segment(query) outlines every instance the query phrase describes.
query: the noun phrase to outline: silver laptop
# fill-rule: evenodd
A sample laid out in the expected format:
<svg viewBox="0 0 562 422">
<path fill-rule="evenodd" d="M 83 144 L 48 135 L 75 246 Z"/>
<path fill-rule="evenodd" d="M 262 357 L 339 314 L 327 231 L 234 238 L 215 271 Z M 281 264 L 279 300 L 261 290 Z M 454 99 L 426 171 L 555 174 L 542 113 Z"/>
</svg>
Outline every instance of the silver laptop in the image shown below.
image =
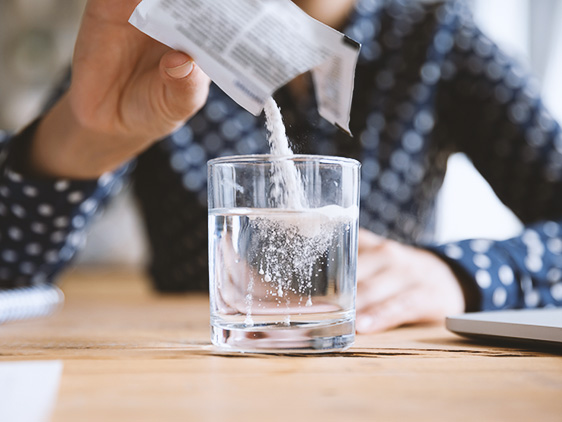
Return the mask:
<svg viewBox="0 0 562 422">
<path fill-rule="evenodd" d="M 562 308 L 551 308 L 547 309 L 527 310 L 513 310 L 469 313 L 446 318 L 446 327 L 451 331 L 462 336 L 482 338 L 490 338 L 508 340 L 518 340 L 554 343 L 562 347 Z"/>
</svg>

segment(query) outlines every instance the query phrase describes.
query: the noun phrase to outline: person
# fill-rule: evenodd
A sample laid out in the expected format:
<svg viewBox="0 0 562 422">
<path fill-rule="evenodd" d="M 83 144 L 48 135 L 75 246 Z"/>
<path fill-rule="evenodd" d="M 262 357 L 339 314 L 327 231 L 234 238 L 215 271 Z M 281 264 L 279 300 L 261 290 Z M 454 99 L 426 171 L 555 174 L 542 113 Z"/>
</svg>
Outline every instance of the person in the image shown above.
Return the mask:
<svg viewBox="0 0 562 422">
<path fill-rule="evenodd" d="M 540 101 L 527 76 L 476 27 L 462 1 L 423 2 L 356 0 L 334 0 L 328 9 L 321 0 L 293 0 L 306 12 L 363 44 L 357 68 L 351 123 L 352 138 L 318 117 L 310 82 L 305 75 L 275 93 L 297 152 L 349 156 L 362 161 L 361 207 L 358 263 L 357 330 L 364 333 L 380 331 L 404 324 L 442 320 L 446 314 L 485 309 L 555 306 L 562 305 L 562 131 Z M 3 134 L 0 188 L 0 283 L 3 288 L 51 283 L 79 248 L 88 222 L 124 177 L 132 178 L 150 241 L 151 253 L 150 273 L 158 290 L 166 292 L 207 288 L 206 160 L 221 155 L 268 152 L 263 118 L 254 118 L 221 92 L 186 54 L 166 48 L 126 23 L 138 0 L 89 0 L 76 44 L 71 81 L 48 111 L 15 137 Z M 520 236 L 504 241 L 473 239 L 441 245 L 431 244 L 435 199 L 445 173 L 447 156 L 456 151 L 465 152 L 502 200 L 526 225 Z"/>
</svg>

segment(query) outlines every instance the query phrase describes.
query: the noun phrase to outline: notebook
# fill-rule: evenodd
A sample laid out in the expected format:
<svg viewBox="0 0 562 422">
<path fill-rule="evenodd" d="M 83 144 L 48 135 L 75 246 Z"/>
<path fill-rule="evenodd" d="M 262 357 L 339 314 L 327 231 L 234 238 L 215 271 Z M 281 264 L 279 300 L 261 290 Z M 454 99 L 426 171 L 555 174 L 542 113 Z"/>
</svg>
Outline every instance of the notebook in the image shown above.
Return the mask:
<svg viewBox="0 0 562 422">
<path fill-rule="evenodd" d="M 446 318 L 446 327 L 451 331 L 462 336 L 482 338 L 493 338 L 499 340 L 522 340 L 528 342 L 552 343 L 562 347 L 562 308 L 547 308 L 549 309 L 526 310 L 512 310 L 469 313 Z"/>
<path fill-rule="evenodd" d="M 6 322 L 43 317 L 49 315 L 61 307 L 64 302 L 64 294 L 58 287 L 49 284 L 47 285 L 42 285 L 9 289 L 0 289 L 0 325 Z"/>
</svg>

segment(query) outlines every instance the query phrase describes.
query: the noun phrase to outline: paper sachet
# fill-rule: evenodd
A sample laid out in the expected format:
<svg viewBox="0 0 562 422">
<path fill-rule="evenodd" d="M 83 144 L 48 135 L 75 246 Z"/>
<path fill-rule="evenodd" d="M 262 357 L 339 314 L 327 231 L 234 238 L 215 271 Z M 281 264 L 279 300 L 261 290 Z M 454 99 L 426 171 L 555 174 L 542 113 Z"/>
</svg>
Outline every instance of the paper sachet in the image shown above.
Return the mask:
<svg viewBox="0 0 562 422">
<path fill-rule="evenodd" d="M 317 21 L 305 13 L 290 0 L 143 0 L 130 17 L 129 22 L 146 34 L 174 49 L 186 52 L 221 89 L 241 106 L 256 116 L 262 112 L 266 100 L 278 89 L 300 74 L 311 70 L 315 87 L 319 114 L 332 123 L 349 133 L 349 123 L 355 70 L 360 45 L 343 34 Z"/>
</svg>

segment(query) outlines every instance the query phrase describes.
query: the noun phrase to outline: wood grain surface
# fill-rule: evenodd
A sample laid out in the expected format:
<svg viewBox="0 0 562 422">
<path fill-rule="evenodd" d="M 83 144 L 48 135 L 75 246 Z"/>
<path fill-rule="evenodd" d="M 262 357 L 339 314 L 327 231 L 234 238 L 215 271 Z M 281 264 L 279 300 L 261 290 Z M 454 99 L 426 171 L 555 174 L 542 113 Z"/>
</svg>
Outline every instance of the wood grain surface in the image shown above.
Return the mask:
<svg viewBox="0 0 562 422">
<path fill-rule="evenodd" d="M 345 352 L 316 356 L 226 353 L 213 348 L 209 342 L 208 299 L 205 295 L 160 296 L 152 292 L 146 278 L 139 272 L 110 270 L 93 270 L 67 273 L 61 285 L 67 297 L 64 309 L 48 319 L 0 325 L 0 361 L 62 359 L 64 366 L 59 394 L 52 420 L 56 422 L 123 421 L 333 421 L 562 421 L 562 355 L 555 350 L 532 350 L 515 347 L 497 347 L 471 342 L 451 334 L 442 326 L 407 327 L 381 334 L 357 337 L 356 345 Z"/>
</svg>

